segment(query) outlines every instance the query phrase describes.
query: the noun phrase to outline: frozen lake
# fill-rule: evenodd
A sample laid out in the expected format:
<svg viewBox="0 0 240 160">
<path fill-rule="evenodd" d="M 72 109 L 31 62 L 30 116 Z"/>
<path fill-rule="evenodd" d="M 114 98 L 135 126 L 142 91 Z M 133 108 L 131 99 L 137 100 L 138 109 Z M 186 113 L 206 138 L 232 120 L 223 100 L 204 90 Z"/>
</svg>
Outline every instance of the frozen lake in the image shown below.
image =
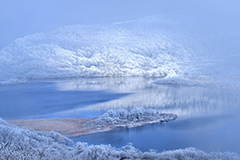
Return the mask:
<svg viewBox="0 0 240 160">
<path fill-rule="evenodd" d="M 151 149 L 155 149 L 159 151 L 190 147 L 194 147 L 206 151 L 230 151 L 240 153 L 240 118 L 239 114 L 240 108 L 240 90 L 236 89 L 228 89 L 208 87 L 171 85 L 158 85 L 151 83 L 149 79 L 139 78 L 83 78 L 81 79 L 38 81 L 33 81 L 28 83 L 5 86 L 0 86 L 0 117 L 4 119 L 54 118 L 69 118 L 94 117 L 100 115 L 109 109 L 120 108 L 124 107 L 128 108 L 133 107 L 158 107 L 164 112 L 176 113 L 180 118 L 172 122 L 161 124 L 147 125 L 143 127 L 128 129 L 117 129 L 110 132 L 100 133 L 73 138 L 74 141 L 88 142 L 90 144 L 110 144 L 117 147 L 120 147 L 130 142 L 136 147 L 144 151 Z"/>
</svg>

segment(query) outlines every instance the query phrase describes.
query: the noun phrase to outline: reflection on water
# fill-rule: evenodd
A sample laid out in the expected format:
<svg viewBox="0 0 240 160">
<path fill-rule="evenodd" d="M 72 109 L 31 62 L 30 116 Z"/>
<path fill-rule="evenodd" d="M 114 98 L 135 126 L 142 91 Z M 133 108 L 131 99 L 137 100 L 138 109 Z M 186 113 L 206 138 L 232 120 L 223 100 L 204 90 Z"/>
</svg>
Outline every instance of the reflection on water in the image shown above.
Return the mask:
<svg viewBox="0 0 240 160">
<path fill-rule="evenodd" d="M 1 108 L 0 113 L 0 117 L 8 119 L 19 118 L 43 118 L 76 117 L 88 117 L 97 116 L 109 109 L 115 108 L 144 107 L 157 107 L 164 112 L 169 112 L 178 114 L 180 116 L 188 116 L 215 115 L 230 112 L 234 109 L 239 107 L 240 101 L 240 97 L 239 90 L 191 86 L 169 85 L 158 85 L 150 82 L 150 80 L 142 78 L 132 77 L 122 78 L 87 78 L 64 80 L 60 80 L 44 82 L 30 82 L 32 83 L 4 86 L 0 86 L 0 102 Z"/>
<path fill-rule="evenodd" d="M 94 79 L 87 79 L 69 80 L 61 81 L 57 82 L 57 85 L 60 90 L 100 90 L 111 90 L 115 92 L 122 93 L 132 93 L 134 94 L 117 99 L 105 102 L 106 103 L 100 103 L 82 108 L 77 108 L 75 109 L 57 113 L 57 115 L 62 116 L 64 115 L 67 116 L 77 115 L 87 111 L 102 111 L 113 108 L 118 108 L 123 107 L 127 108 L 132 107 L 157 107 L 163 110 L 163 112 L 170 112 L 178 114 L 179 116 L 184 115 L 192 116 L 193 115 L 219 114 L 224 113 L 230 110 L 239 106 L 240 102 L 240 95 L 238 94 L 239 90 L 234 90 L 217 88 L 213 88 L 194 86 L 163 85 L 158 85 L 151 83 L 150 84 L 148 79 L 140 78 L 98 78 Z"/>
<path fill-rule="evenodd" d="M 30 82 L 32 83 L 14 85 L 6 86 L 0 86 L 0 117 L 6 119 L 34 118 L 54 118 L 50 115 L 60 111 L 64 112 L 64 111 L 76 108 L 80 108 L 99 103 L 102 103 L 129 95 L 128 93 L 114 93 L 110 91 L 102 90 L 86 90 L 76 91 L 72 90 L 64 91 L 60 91 L 56 88 L 55 83 L 51 82 Z M 90 116 L 85 113 L 81 113 L 78 117 Z M 96 116 L 95 114 L 91 116 Z M 69 117 L 73 117 L 73 115 Z"/>
</svg>

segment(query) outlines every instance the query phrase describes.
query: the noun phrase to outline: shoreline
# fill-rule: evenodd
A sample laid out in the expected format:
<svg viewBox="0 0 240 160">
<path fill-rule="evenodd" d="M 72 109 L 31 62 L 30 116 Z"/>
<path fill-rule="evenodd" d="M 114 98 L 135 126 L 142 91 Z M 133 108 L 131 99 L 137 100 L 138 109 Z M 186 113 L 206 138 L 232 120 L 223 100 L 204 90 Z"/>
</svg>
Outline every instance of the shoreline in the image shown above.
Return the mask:
<svg viewBox="0 0 240 160">
<path fill-rule="evenodd" d="M 88 129 L 84 126 L 85 123 L 95 119 L 97 118 L 62 118 L 60 119 L 27 119 L 11 120 L 7 120 L 8 123 L 13 124 L 17 126 L 22 128 L 26 128 L 38 131 L 53 131 L 57 132 L 62 135 L 69 137 L 74 137 L 87 134 L 94 133 L 96 133 L 95 132 Z"/>
<path fill-rule="evenodd" d="M 53 131 L 57 132 L 62 135 L 69 137 L 69 138 L 74 137 L 78 137 L 78 136 L 91 134 L 110 131 L 115 129 L 116 128 L 134 128 L 143 126 L 149 124 L 160 123 L 167 122 L 173 120 L 177 119 L 176 118 L 169 120 L 159 121 L 159 119 L 144 121 L 135 122 L 129 123 L 116 124 L 112 124 L 105 126 L 92 128 L 88 126 L 89 122 L 92 122 L 98 118 L 60 118 L 58 119 L 26 119 L 10 120 L 6 120 L 8 123 L 13 124 L 21 128 L 25 128 L 30 129 L 37 131 Z"/>
</svg>

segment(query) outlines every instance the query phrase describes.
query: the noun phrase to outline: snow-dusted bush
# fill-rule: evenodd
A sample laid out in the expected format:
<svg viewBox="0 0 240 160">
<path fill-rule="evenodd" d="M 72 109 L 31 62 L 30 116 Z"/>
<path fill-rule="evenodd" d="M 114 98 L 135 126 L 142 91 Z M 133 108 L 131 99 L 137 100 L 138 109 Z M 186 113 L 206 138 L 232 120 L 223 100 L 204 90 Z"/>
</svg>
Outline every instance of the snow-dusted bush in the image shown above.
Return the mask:
<svg viewBox="0 0 240 160">
<path fill-rule="evenodd" d="M 68 149 L 68 145 L 73 144 L 73 142 L 67 138 L 55 132 L 39 132 L 26 129 L 22 129 L 8 123 L 1 119 L 0 120 L 0 159 L 24 159 L 25 156 L 29 159 L 39 159 L 42 157 L 48 157 L 57 158 L 60 152 L 65 152 L 66 149 Z"/>
<path fill-rule="evenodd" d="M 73 145 L 71 140 L 54 132 L 38 132 L 31 130 L 19 128 L 4 121 L 5 120 L 0 119 L 0 159 L 3 160 L 7 159 L 12 160 L 40 160 L 38 159 L 45 160 L 105 160 L 112 159 L 110 160 L 131 159 L 150 159 L 173 160 L 239 160 L 240 158 L 238 155 L 231 153 L 206 153 L 197 149 L 193 148 L 182 149 L 178 150 L 170 151 L 159 153 L 153 151 L 147 152 L 142 152 L 137 149 L 130 144 L 121 148 L 116 148 L 109 145 L 89 145 L 85 143 L 78 142 L 77 144 Z"/>
<path fill-rule="evenodd" d="M 126 127 L 134 127 L 136 124 L 138 127 L 139 123 L 141 125 L 149 123 L 165 122 L 176 119 L 177 117 L 177 115 L 173 114 L 166 114 L 162 113 L 157 109 L 148 109 L 139 107 L 135 107 L 131 109 L 128 109 L 130 110 L 124 109 L 108 110 L 106 113 L 99 117 L 94 120 L 88 122 L 86 125 L 91 128 L 97 128 L 112 125 L 123 125 Z"/>
</svg>

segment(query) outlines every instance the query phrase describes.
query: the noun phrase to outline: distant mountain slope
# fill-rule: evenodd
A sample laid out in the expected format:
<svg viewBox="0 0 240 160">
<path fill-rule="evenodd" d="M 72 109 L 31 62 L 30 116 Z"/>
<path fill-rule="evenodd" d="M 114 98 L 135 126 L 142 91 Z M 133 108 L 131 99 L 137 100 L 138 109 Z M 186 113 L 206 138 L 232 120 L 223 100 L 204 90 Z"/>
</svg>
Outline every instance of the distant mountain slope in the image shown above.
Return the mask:
<svg viewBox="0 0 240 160">
<path fill-rule="evenodd" d="M 18 39 L 0 51 L 0 84 L 9 83 L 13 83 L 32 79 L 55 78 L 84 77 L 98 77 L 121 76 L 133 76 L 162 77 L 176 75 L 183 75 L 188 71 L 193 69 L 193 60 L 190 49 L 176 41 L 179 35 L 170 31 L 168 25 L 164 22 L 160 16 L 154 16 L 133 21 L 104 25 L 98 25 L 86 26 L 82 25 L 66 26 L 55 30 L 49 33 L 39 33 Z"/>
</svg>

